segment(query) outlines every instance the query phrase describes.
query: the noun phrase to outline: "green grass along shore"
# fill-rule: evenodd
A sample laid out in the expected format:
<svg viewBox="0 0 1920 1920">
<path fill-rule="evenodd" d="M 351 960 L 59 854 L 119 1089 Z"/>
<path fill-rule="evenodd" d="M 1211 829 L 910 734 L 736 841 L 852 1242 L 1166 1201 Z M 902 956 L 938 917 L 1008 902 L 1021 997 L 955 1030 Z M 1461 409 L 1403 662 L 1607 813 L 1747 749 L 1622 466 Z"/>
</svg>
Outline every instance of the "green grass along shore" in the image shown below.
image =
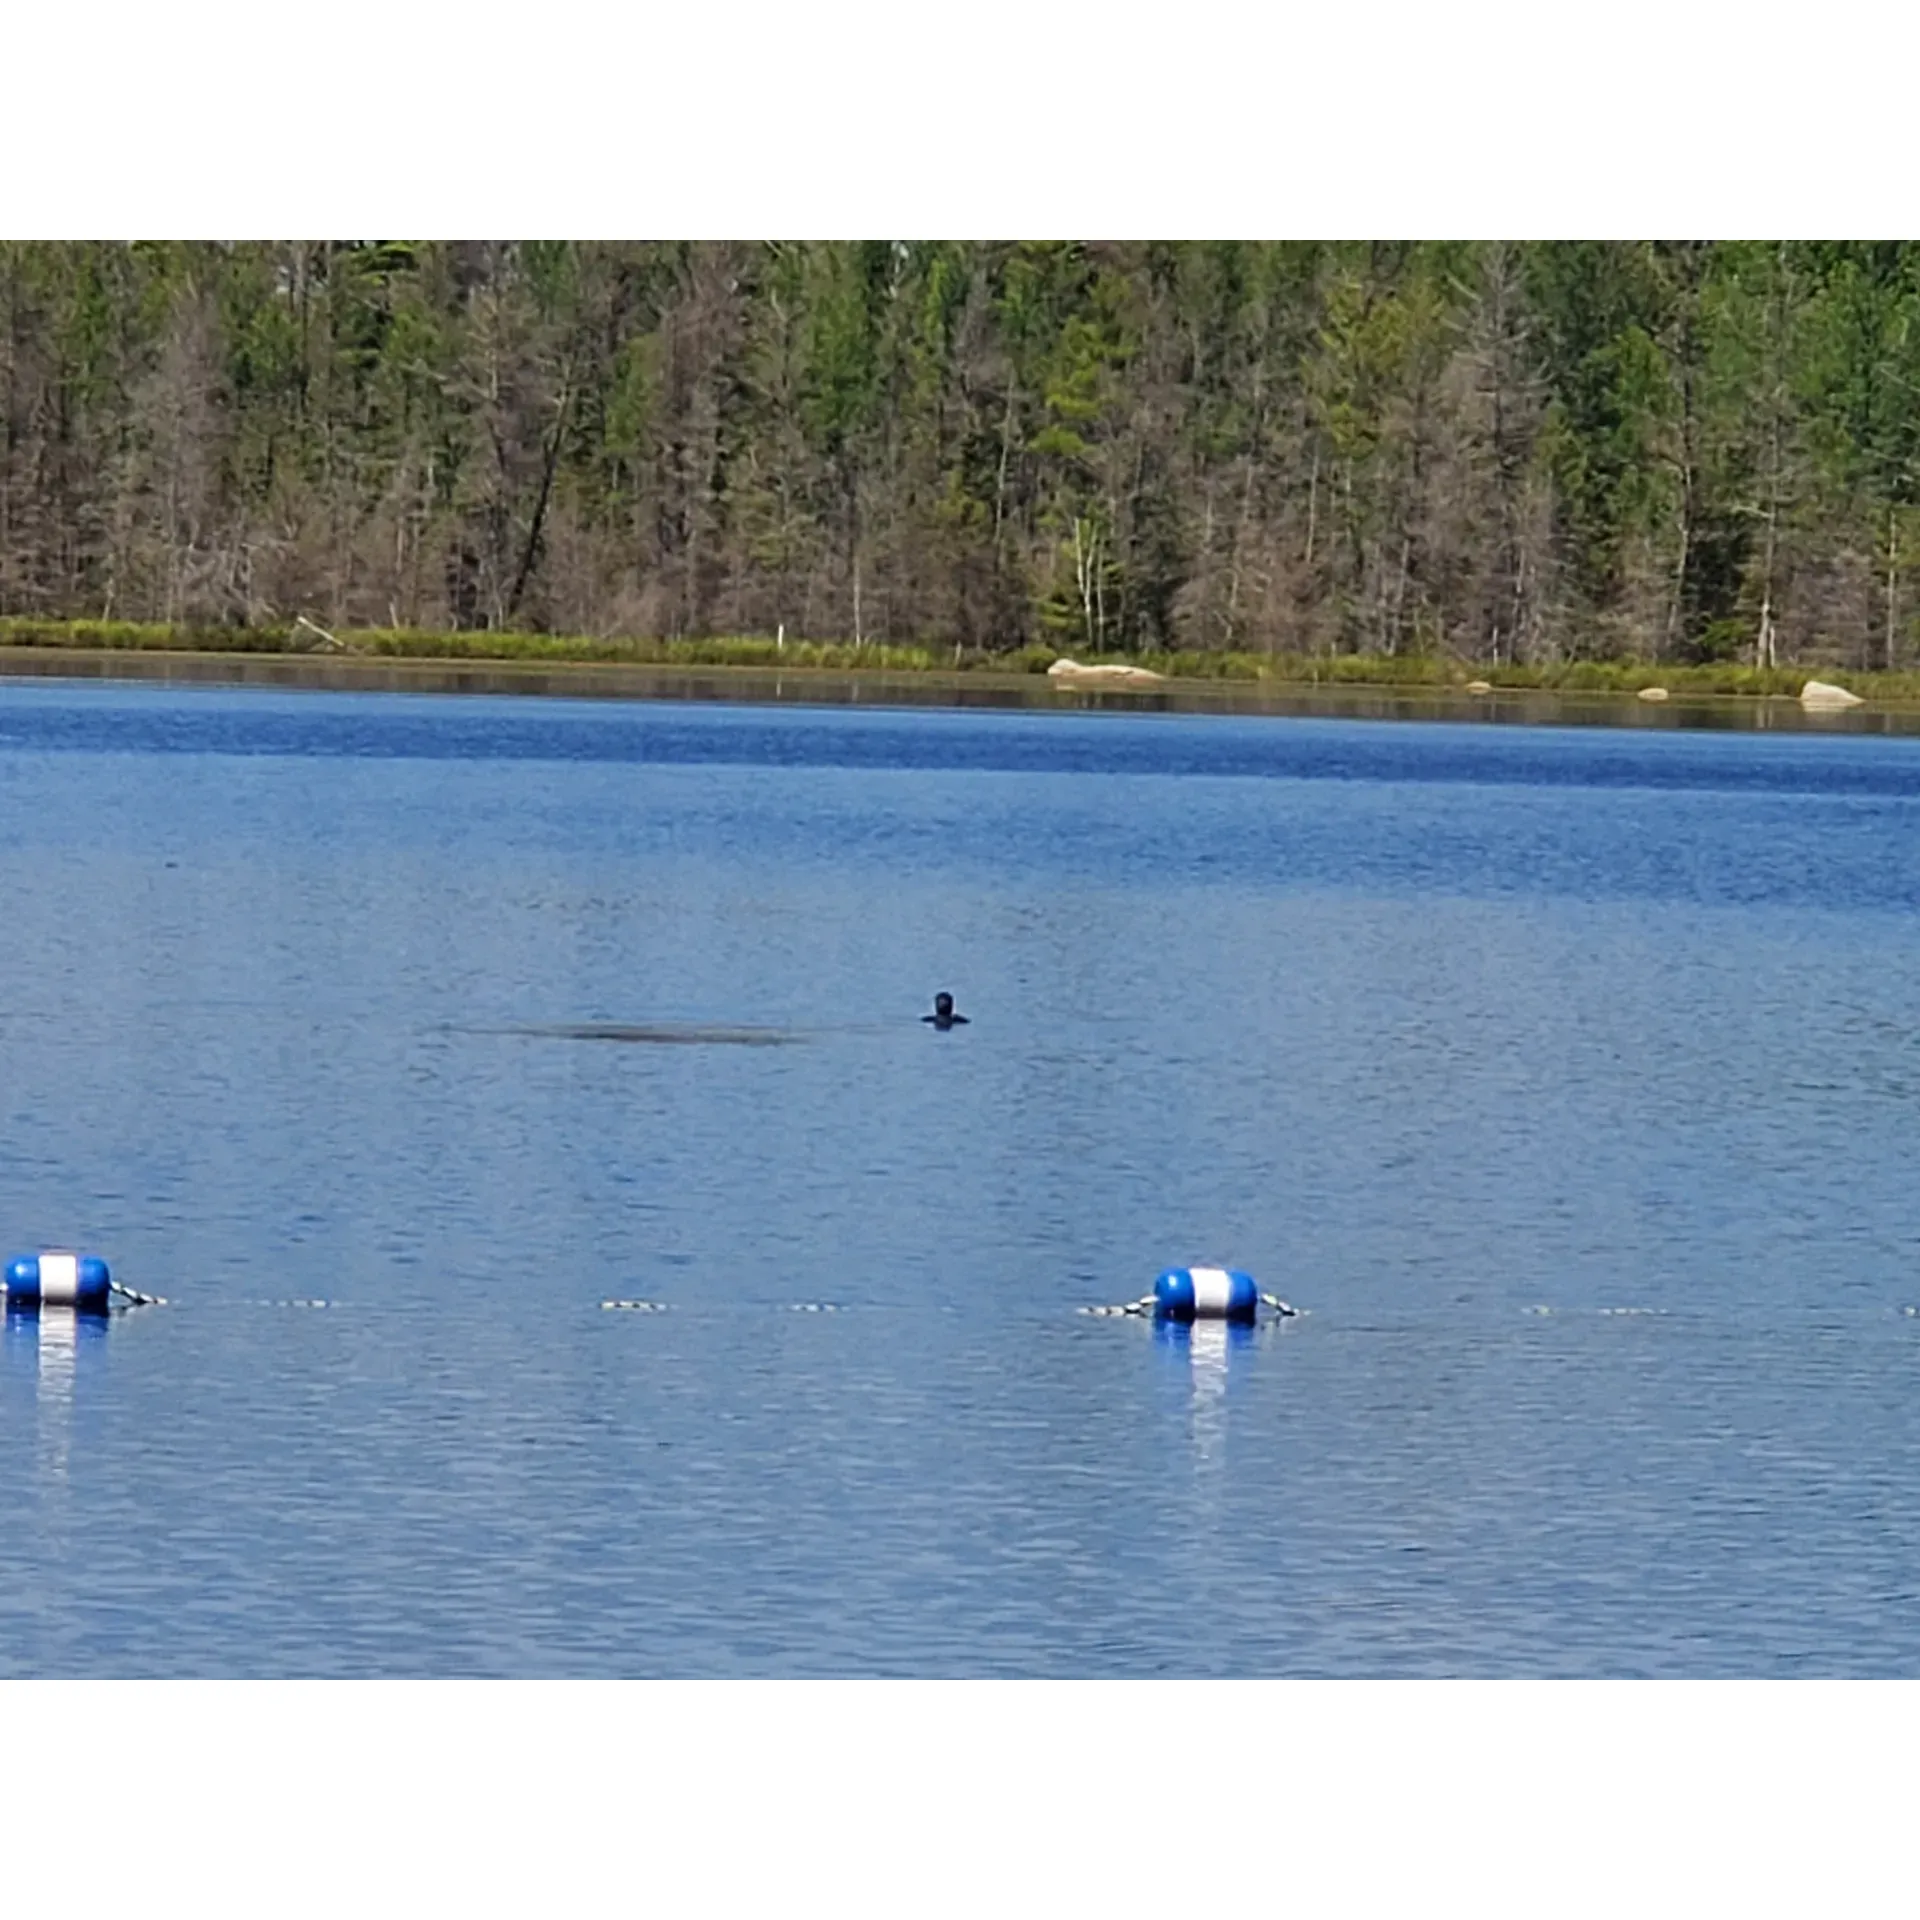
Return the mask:
<svg viewBox="0 0 1920 1920">
<path fill-rule="evenodd" d="M 1064 649 L 1034 645 L 1006 654 L 961 654 L 944 647 L 740 637 L 680 640 L 606 639 L 521 632 L 437 632 L 393 629 L 344 630 L 324 637 L 316 627 L 196 628 L 168 624 L 0 617 L 0 649 L 268 655 L 451 662 L 769 668 L 900 674 L 1042 674 Z M 1822 665 L 1761 669 L 1729 663 L 1689 664 L 1582 660 L 1543 665 L 1477 665 L 1434 655 L 1271 655 L 1227 652 L 1186 652 L 1123 657 L 1175 680 L 1240 683 L 1272 689 L 1330 686 L 1457 692 L 1478 681 L 1500 690 L 1632 695 L 1655 685 L 1681 696 L 1796 696 L 1809 677 L 1820 678 L 1881 703 L 1920 703 L 1920 671 L 1858 672 Z M 1088 662 L 1124 656 L 1074 654 Z"/>
</svg>

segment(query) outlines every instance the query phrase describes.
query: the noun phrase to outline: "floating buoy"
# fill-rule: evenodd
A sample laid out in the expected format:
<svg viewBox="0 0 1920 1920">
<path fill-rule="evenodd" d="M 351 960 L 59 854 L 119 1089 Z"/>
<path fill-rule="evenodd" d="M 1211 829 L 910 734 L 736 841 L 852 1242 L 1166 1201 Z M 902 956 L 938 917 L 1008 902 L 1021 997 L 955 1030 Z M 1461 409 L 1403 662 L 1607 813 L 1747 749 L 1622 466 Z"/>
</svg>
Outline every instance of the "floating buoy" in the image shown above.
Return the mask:
<svg viewBox="0 0 1920 1920">
<path fill-rule="evenodd" d="M 1300 1317 L 1301 1310 L 1272 1294 L 1261 1291 L 1251 1276 L 1244 1272 L 1207 1266 L 1163 1271 L 1151 1292 L 1136 1300 L 1113 1305 L 1084 1305 L 1076 1311 L 1092 1317 L 1150 1317 L 1157 1323 L 1188 1325 L 1197 1320 L 1218 1320 L 1240 1325 L 1253 1325 L 1263 1305 L 1277 1321 Z"/>
<path fill-rule="evenodd" d="M 1164 1271 L 1155 1282 L 1153 1297 L 1155 1319 L 1186 1323 L 1199 1319 L 1251 1324 L 1256 1318 L 1261 1296 L 1254 1279 L 1246 1272 L 1210 1267 L 1194 1267 Z"/>
<path fill-rule="evenodd" d="M 99 1257 L 67 1251 L 50 1250 L 14 1258 L 6 1265 L 4 1279 L 8 1306 L 66 1306 L 84 1310 L 103 1311 L 108 1307 L 113 1286 L 107 1263 Z"/>
</svg>

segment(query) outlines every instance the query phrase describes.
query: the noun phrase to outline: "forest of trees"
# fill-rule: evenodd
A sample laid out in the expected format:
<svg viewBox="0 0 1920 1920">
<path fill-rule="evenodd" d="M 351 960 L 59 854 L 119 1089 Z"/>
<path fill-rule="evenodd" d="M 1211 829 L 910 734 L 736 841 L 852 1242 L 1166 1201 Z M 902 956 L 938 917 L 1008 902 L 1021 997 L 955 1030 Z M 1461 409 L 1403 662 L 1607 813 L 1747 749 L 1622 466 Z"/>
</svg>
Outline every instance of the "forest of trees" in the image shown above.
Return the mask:
<svg viewBox="0 0 1920 1920">
<path fill-rule="evenodd" d="M 758 634 L 1000 650 L 1422 653 L 1498 665 L 1592 657 L 1902 667 L 1920 657 L 1920 246 L 1901 243 L 381 243 L 0 245 L 0 614 L 264 628 L 304 614 L 329 626 L 539 630 L 613 638 Z"/>
</svg>

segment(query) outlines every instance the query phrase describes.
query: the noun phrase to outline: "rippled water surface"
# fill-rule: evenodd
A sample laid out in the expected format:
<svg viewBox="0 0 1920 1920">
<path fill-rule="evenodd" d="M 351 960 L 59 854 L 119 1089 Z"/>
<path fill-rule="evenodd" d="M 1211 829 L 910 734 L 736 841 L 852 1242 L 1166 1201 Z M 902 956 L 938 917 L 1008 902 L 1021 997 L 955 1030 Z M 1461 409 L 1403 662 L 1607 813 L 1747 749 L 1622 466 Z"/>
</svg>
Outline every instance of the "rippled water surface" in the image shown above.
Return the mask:
<svg viewBox="0 0 1920 1920">
<path fill-rule="evenodd" d="M 9 1314 L 0 1363 L 0 1671 L 13 1673 L 1908 1674 L 1920 1668 L 1920 939 L 1920 740 L 1104 715 L 832 712 L 37 685 L 0 687 L 0 1235 L 9 1250 L 77 1243 L 171 1303 L 93 1323 Z M 1239 1263 L 1310 1312 L 1230 1341 L 1077 1312 L 1139 1295 L 1163 1265 Z M 973 1023 L 940 1035 L 918 1019 L 944 985 Z"/>
</svg>

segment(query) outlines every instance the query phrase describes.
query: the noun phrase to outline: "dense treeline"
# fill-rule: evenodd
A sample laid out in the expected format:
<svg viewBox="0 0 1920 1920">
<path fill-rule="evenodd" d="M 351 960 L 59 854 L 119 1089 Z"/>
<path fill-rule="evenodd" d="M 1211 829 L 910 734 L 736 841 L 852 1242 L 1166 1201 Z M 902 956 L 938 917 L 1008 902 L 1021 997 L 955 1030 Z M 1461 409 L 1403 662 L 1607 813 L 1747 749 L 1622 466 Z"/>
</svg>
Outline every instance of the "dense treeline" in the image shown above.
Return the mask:
<svg viewBox="0 0 1920 1920">
<path fill-rule="evenodd" d="M 843 244 L 305 244 L 0 246 L 0 614 L 268 626 L 303 613 L 328 624 L 662 636 L 753 633 L 1003 650 L 1037 641 L 1075 650 L 1443 653 L 1492 664 L 1617 657 L 1904 666 L 1920 651 L 1920 247 L 1904 244 Z"/>
</svg>

